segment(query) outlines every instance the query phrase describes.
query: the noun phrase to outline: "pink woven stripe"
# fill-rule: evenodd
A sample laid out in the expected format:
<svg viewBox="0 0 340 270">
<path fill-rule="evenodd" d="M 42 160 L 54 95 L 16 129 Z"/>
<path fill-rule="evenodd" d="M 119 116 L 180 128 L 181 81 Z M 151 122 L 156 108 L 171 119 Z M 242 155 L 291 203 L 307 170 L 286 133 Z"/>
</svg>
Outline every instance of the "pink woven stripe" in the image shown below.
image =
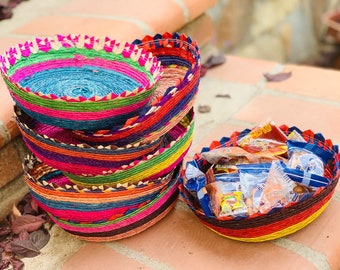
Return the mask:
<svg viewBox="0 0 340 270">
<path fill-rule="evenodd" d="M 103 171 L 107 171 L 109 169 L 105 167 L 104 168 L 89 166 L 82 164 L 73 165 L 71 164 L 67 168 L 67 164 L 62 162 L 59 162 L 53 159 L 47 159 L 46 156 L 43 156 L 38 153 L 35 152 L 30 146 L 31 145 L 27 145 L 28 147 L 36 156 L 37 157 L 50 166 L 72 174 L 77 174 L 75 175 L 84 174 L 82 173 L 87 174 L 90 172 L 94 175 L 98 175 L 102 174 Z M 152 179 L 157 179 L 155 178 L 161 177 L 165 174 L 171 171 L 185 156 L 190 148 L 191 142 L 189 146 L 178 159 L 174 162 L 172 166 L 168 167 L 154 175 L 152 175 Z"/>
<path fill-rule="evenodd" d="M 58 209 L 51 208 L 37 201 L 38 205 L 47 212 L 52 214 L 56 216 L 61 219 L 70 219 L 73 221 L 80 221 L 84 222 L 88 221 L 91 222 L 95 221 L 108 219 L 112 218 L 112 216 L 126 213 L 129 209 L 136 209 L 138 208 L 140 204 L 135 204 L 130 206 L 126 206 L 118 208 L 113 208 L 106 210 L 98 211 L 100 210 L 84 212 L 74 210 Z"/>
<path fill-rule="evenodd" d="M 128 106 L 125 106 L 121 108 L 114 108 L 109 110 L 105 110 L 97 112 L 75 112 L 56 110 L 40 106 L 27 102 L 19 97 L 13 94 L 13 98 L 20 104 L 24 107 L 34 112 L 45 115 L 53 116 L 54 118 L 70 120 L 83 120 L 87 121 L 105 119 L 109 116 L 111 117 L 120 115 L 128 113 L 134 111 L 138 108 L 143 107 L 147 103 L 149 99 L 145 100 L 145 99 L 137 103 L 132 104 Z"/>
<path fill-rule="evenodd" d="M 27 76 L 31 76 L 38 72 L 45 70 L 52 69 L 68 67 L 78 67 L 80 68 L 87 65 L 93 66 L 93 70 L 97 67 L 104 68 L 110 70 L 116 71 L 120 73 L 124 74 L 133 79 L 145 86 L 149 85 L 149 80 L 146 74 L 140 72 L 131 67 L 129 64 L 123 62 L 111 61 L 99 58 L 89 59 L 81 59 L 73 58 L 71 59 L 67 59 L 49 60 L 39 63 L 33 64 L 19 69 L 10 77 L 13 81 L 18 83 Z"/>
<path fill-rule="evenodd" d="M 176 192 L 178 186 L 178 182 L 175 182 L 175 183 L 171 188 L 160 200 L 150 207 L 142 211 L 136 215 L 134 215 L 117 223 L 111 224 L 102 225 L 101 228 L 98 223 L 98 226 L 94 228 L 86 228 L 78 227 L 76 228 L 72 226 L 65 224 L 63 224 L 52 218 L 56 223 L 58 225 L 62 228 L 66 229 L 66 230 L 82 232 L 88 233 L 95 232 L 105 232 L 117 229 L 123 227 L 125 227 L 136 222 L 137 222 L 147 216 L 151 213 L 155 211 L 163 205 L 171 196 L 174 192 Z"/>
</svg>

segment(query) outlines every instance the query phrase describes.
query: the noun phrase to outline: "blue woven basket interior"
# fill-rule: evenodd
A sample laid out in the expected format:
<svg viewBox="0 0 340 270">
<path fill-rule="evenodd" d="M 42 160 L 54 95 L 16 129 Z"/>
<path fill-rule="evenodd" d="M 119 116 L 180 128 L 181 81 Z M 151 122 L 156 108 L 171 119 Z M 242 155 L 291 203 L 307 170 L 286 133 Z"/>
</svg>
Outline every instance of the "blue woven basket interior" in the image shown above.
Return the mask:
<svg viewBox="0 0 340 270">
<path fill-rule="evenodd" d="M 122 73 L 113 70 L 105 69 L 93 66 L 84 66 L 80 67 L 67 67 L 44 70 L 33 74 L 32 76 L 28 76 L 20 81 L 20 86 L 29 88 L 34 92 L 40 92 L 44 94 L 53 94 L 59 97 L 66 96 L 73 97 L 77 97 L 81 96 L 87 98 L 95 96 L 103 97 L 111 93 L 119 95 L 126 91 L 130 91 L 142 86 L 141 84 L 132 78 Z"/>
</svg>

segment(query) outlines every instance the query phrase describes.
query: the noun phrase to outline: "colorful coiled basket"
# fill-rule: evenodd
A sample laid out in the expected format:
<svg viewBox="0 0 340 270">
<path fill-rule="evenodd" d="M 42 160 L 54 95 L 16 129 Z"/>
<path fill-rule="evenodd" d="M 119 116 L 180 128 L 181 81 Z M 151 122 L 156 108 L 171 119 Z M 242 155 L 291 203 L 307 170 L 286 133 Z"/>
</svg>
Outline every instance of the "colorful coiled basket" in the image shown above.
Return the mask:
<svg viewBox="0 0 340 270">
<path fill-rule="evenodd" d="M 163 72 L 158 85 L 153 96 L 151 105 L 145 110 L 145 114 L 131 118 L 120 128 L 115 127 L 110 130 L 101 130 L 96 132 L 76 131 L 72 131 L 77 138 L 90 143 L 104 143 L 113 142 L 118 145 L 122 145 L 131 143 L 152 141 L 160 137 L 173 128 L 192 108 L 198 90 L 200 75 L 200 52 L 197 43 L 187 36 L 183 34 L 173 33 L 164 33 L 163 35 L 147 36 L 141 40 L 137 40 L 132 43 L 148 52 L 153 54 L 162 64 Z"/>
<path fill-rule="evenodd" d="M 143 112 L 143 108 L 148 104 L 156 88 L 157 83 L 160 78 L 162 70 L 160 63 L 152 54 L 133 44 L 119 42 L 113 39 L 82 35 L 59 35 L 52 38 L 37 38 L 19 45 L 8 50 L 0 59 L 0 68 L 1 74 L 8 87 L 9 92 L 18 106 L 28 114 L 40 122 L 69 129 L 92 130 L 104 129 L 122 125 L 128 119 L 139 115 Z"/>
<path fill-rule="evenodd" d="M 45 210 L 60 227 L 83 240 L 100 242 L 116 240 L 136 234 L 148 228 L 164 217 L 173 207 L 178 195 L 178 181 L 180 165 L 169 173 L 152 182 L 146 182 L 133 185 L 95 186 L 88 188 L 73 184 L 59 171 L 42 163 L 32 156 L 25 160 L 24 166 L 26 183 L 28 184 L 31 194 L 41 208 Z"/>
<path fill-rule="evenodd" d="M 193 197 L 183 184 L 185 177 L 184 171 L 182 172 L 180 188 L 182 197 L 186 203 L 202 223 L 211 230 L 221 235 L 231 239 L 247 242 L 259 242 L 271 240 L 291 234 L 303 228 L 316 219 L 327 207 L 331 199 L 340 176 L 340 157 L 338 151 L 338 147 L 333 145 L 332 141 L 324 138 L 319 132 L 315 134 L 310 130 L 302 131 L 295 127 L 280 126 L 281 130 L 288 134 L 294 130 L 301 134 L 307 142 L 315 144 L 333 152 L 334 156 L 334 160 L 333 164 L 328 164 L 327 171 L 330 184 L 321 188 L 311 196 L 303 201 L 287 205 L 287 206 L 265 214 L 255 214 L 245 218 L 222 220 L 212 217 L 207 217 L 199 206 L 199 202 Z M 237 146 L 238 139 L 249 133 L 251 130 L 245 130 L 241 132 L 236 132 L 229 137 L 224 137 L 219 141 L 215 141 L 208 147 L 203 148 L 201 152 L 205 152 L 218 147 L 225 146 Z M 203 160 L 195 159 L 198 168 L 204 168 Z"/>
</svg>

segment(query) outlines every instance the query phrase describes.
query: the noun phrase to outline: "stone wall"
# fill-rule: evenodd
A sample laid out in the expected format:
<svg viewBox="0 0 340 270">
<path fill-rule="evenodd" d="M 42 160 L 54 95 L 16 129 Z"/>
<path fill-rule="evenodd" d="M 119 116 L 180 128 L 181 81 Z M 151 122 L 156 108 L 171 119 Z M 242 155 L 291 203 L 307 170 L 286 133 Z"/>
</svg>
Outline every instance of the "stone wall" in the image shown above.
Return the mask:
<svg viewBox="0 0 340 270">
<path fill-rule="evenodd" d="M 335 10 L 340 8 L 340 0 L 290 0 L 286 1 L 278 0 L 219 0 L 218 4 L 209 11 L 214 23 L 215 29 L 214 45 L 218 48 L 228 53 L 253 58 L 259 58 L 276 61 L 283 63 L 287 62 L 294 63 L 311 63 L 317 58 L 325 39 L 325 27 L 321 19 L 323 14 L 328 11 Z"/>
</svg>

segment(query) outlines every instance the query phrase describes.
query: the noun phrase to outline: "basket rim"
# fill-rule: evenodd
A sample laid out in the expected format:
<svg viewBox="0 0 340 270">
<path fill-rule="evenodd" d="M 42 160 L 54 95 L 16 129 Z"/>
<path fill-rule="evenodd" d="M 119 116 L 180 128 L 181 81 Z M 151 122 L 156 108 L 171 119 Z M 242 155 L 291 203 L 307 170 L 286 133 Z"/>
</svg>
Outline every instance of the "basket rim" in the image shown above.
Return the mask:
<svg viewBox="0 0 340 270">
<path fill-rule="evenodd" d="M 139 46 L 147 45 L 147 47 L 155 47 L 157 49 L 161 43 L 165 43 L 161 46 L 177 48 L 185 50 L 185 46 L 192 48 L 192 55 L 195 61 L 192 65 L 192 70 L 187 72 L 181 82 L 174 86 L 169 87 L 164 96 L 150 107 L 145 114 L 130 118 L 126 121 L 124 125 L 117 130 L 99 130 L 92 132 L 86 131 L 86 136 L 80 131 L 75 130 L 74 132 L 83 138 L 90 139 L 96 136 L 96 139 L 101 138 L 105 141 L 107 139 L 116 139 L 117 134 L 120 139 L 125 134 L 132 130 L 141 131 L 143 123 L 150 122 L 151 118 L 162 113 L 162 107 L 172 99 L 177 96 L 184 94 L 188 94 L 182 91 L 185 86 L 185 83 L 193 83 L 197 80 L 198 82 L 200 77 L 199 73 L 201 64 L 200 61 L 200 51 L 196 41 L 191 39 L 190 37 L 184 34 L 180 34 L 176 32 L 172 34 L 168 32 L 161 34 L 157 34 L 153 36 L 147 35 L 142 40 L 136 39 L 133 43 Z M 154 134 L 157 134 L 155 130 Z M 192 88 L 194 88 L 195 84 Z"/>
<path fill-rule="evenodd" d="M 81 150 L 88 149 L 92 149 L 96 151 L 120 151 L 126 149 L 143 148 L 143 146 L 147 147 L 148 145 L 155 144 L 161 140 L 162 140 L 162 136 L 156 139 L 143 142 L 139 142 L 116 146 L 115 144 L 101 144 L 91 145 L 86 142 L 79 140 L 78 144 L 64 142 L 57 139 L 49 136 L 45 134 L 41 134 L 34 129 L 34 125 L 39 122 L 33 118 L 22 110 L 21 108 L 14 104 L 14 117 L 21 130 L 26 130 L 35 135 L 44 141 L 48 142 L 51 144 L 59 144 L 60 147 L 69 147 L 75 150 L 76 149 Z M 64 130 L 67 132 L 73 133 L 72 131 Z M 44 125 L 49 126 L 48 124 L 40 123 Z M 22 118 L 27 118 L 27 122 Z M 50 127 L 60 128 L 55 126 Z"/>
<path fill-rule="evenodd" d="M 85 199 L 92 194 L 97 196 L 101 194 L 107 197 L 111 197 L 115 193 L 124 193 L 129 192 L 135 189 L 141 192 L 147 191 L 151 186 L 155 186 L 159 184 L 163 184 L 171 180 L 173 176 L 175 169 L 169 173 L 156 179 L 151 180 L 145 179 L 133 184 L 131 183 L 117 183 L 113 185 L 101 185 L 83 186 L 73 183 L 71 184 L 59 185 L 52 182 L 48 182 L 41 179 L 44 175 L 55 172 L 60 171 L 48 165 L 36 158 L 34 154 L 29 154 L 24 158 L 23 166 L 25 174 L 26 182 L 29 181 L 38 186 L 51 192 L 56 192 L 56 196 L 61 193 L 69 194 L 72 193 L 78 194 L 81 198 L 81 193 Z M 30 171 L 36 166 L 43 168 L 43 172 L 36 176 Z"/>
<path fill-rule="evenodd" d="M 51 100 L 55 102 L 79 103 L 104 102 L 119 100 L 134 96 L 145 91 L 152 90 L 162 75 L 162 67 L 160 63 L 152 53 L 148 52 L 134 44 L 127 42 L 123 42 L 107 37 L 100 37 L 83 34 L 71 34 L 65 35 L 57 34 L 57 35 L 46 37 L 37 37 L 18 44 L 11 47 L 0 56 L 0 72 L 4 80 L 11 84 L 14 87 L 33 97 L 37 97 L 42 99 Z M 45 94 L 38 91 L 33 91 L 27 87 L 21 87 L 19 83 L 13 82 L 7 72 L 10 67 L 14 66 L 17 61 L 22 58 L 29 58 L 31 54 L 44 53 L 48 53 L 51 51 L 57 51 L 63 49 L 84 49 L 98 51 L 102 51 L 108 54 L 122 55 L 122 59 L 130 59 L 141 67 L 144 67 L 147 72 L 151 75 L 151 81 L 144 87 L 140 86 L 132 90 L 127 90 L 119 94 L 110 93 L 105 96 L 93 96 L 88 98 L 81 96 L 76 97 L 66 96 L 59 96 L 52 94 Z"/>
</svg>

